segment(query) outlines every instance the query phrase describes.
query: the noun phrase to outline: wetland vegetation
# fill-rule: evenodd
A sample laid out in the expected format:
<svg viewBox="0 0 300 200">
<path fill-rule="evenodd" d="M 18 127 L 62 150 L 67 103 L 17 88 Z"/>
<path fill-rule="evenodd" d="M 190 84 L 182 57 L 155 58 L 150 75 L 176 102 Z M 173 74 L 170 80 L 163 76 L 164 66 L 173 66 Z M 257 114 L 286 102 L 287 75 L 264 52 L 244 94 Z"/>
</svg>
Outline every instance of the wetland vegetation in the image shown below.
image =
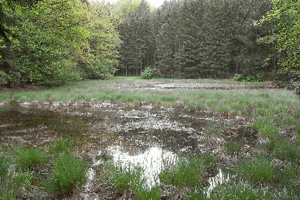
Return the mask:
<svg viewBox="0 0 300 200">
<path fill-rule="evenodd" d="M 233 197 L 239 199 L 298 199 L 300 186 L 298 181 L 300 154 L 299 142 L 300 132 L 300 104 L 299 97 L 287 90 L 273 88 L 265 83 L 242 83 L 233 81 L 160 79 L 144 80 L 134 77 L 115 77 L 111 80 L 93 81 L 85 81 L 78 83 L 71 83 L 55 88 L 41 88 L 25 91 L 10 91 L 1 93 L 0 125 L 1 137 L 1 195 L 3 199 L 24 198 L 39 199 L 53 197 L 74 199 L 78 198 L 133 199 L 228 199 Z M 211 84 L 218 84 L 213 90 L 205 87 Z M 197 84 L 205 89 L 188 87 Z"/>
</svg>

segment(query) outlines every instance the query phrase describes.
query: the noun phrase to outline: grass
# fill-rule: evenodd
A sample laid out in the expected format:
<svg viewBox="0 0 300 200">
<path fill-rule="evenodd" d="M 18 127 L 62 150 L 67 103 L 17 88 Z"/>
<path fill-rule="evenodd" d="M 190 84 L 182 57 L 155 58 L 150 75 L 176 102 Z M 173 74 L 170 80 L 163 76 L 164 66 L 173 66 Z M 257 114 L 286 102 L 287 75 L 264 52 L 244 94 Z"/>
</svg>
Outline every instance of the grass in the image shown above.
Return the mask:
<svg viewBox="0 0 300 200">
<path fill-rule="evenodd" d="M 160 179 L 167 184 L 176 185 L 174 186 L 183 187 L 197 187 L 201 185 L 201 179 L 203 174 L 206 170 L 209 166 L 210 167 L 214 166 L 216 161 L 215 162 L 214 158 L 208 155 L 203 155 L 203 156 L 195 158 L 189 159 L 188 161 L 184 160 L 180 161 L 174 169 L 168 169 L 160 173 Z"/>
<path fill-rule="evenodd" d="M 257 184 L 258 183 L 272 183 L 275 179 L 275 168 L 269 161 L 269 160 L 264 157 L 255 157 L 248 160 L 246 160 L 242 162 L 238 168 L 238 170 L 242 175 L 244 178 L 248 179 Z"/>
<path fill-rule="evenodd" d="M 252 186 L 257 184 L 268 187 L 276 193 L 284 188 L 288 188 L 290 196 L 282 199 L 298 199 L 300 192 L 300 188 L 298 178 L 300 174 L 299 169 L 300 154 L 299 150 L 300 132 L 300 103 L 299 98 L 291 92 L 282 90 L 184 90 L 180 89 L 170 90 L 131 90 L 130 85 L 141 85 L 159 81 L 173 83 L 236 83 L 231 80 L 189 80 L 165 79 L 143 80 L 137 77 L 114 77 L 110 80 L 93 80 L 67 84 L 61 87 L 49 88 L 43 88 L 33 91 L 0 93 L 0 102 L 5 101 L 9 102 L 10 96 L 22 102 L 38 99 L 39 102 L 56 101 L 69 102 L 80 101 L 84 99 L 97 103 L 105 100 L 116 102 L 122 101 L 127 103 L 132 102 L 137 105 L 142 101 L 154 104 L 158 104 L 169 107 L 174 105 L 177 101 L 181 101 L 192 110 L 207 110 L 222 113 L 227 113 L 233 116 L 238 115 L 247 118 L 251 123 L 251 128 L 258 131 L 259 135 L 271 141 L 265 145 L 256 145 L 248 152 L 251 157 L 234 166 L 234 172 L 244 181 L 254 185 L 243 185 L 235 180 L 230 183 L 215 188 L 210 199 L 258 199 L 267 199 L 258 189 Z M 62 189 L 68 188 L 70 184 L 66 184 L 71 178 L 60 178 L 61 188 L 54 178 L 55 171 L 61 171 L 60 176 L 67 177 L 69 172 L 63 168 L 63 162 L 58 166 L 59 159 L 68 156 L 72 157 L 79 162 L 84 162 L 72 155 L 74 145 L 71 141 L 59 140 L 50 147 L 49 156 L 50 160 L 38 159 L 38 151 L 43 154 L 41 150 L 31 150 L 32 153 L 16 154 L 14 158 L 6 160 L 29 170 L 20 171 L 20 181 L 30 182 L 37 173 L 29 174 L 30 170 L 34 170 L 45 162 L 52 172 L 48 177 L 49 192 L 58 194 L 69 193 L 81 185 L 83 181 L 79 181 L 70 189 Z M 174 185 L 182 189 L 187 187 L 194 191 L 187 199 L 199 199 L 204 198 L 201 188 L 200 180 L 207 169 L 216 164 L 211 157 L 206 160 L 201 157 L 180 162 L 177 167 L 166 170 L 159 175 L 163 183 Z M 157 199 L 161 192 L 161 188 L 156 187 L 149 191 L 141 186 L 143 181 L 136 178 L 141 176 L 135 172 L 112 172 L 114 174 L 109 173 L 114 179 L 112 184 L 116 190 L 123 191 L 129 189 L 140 199 Z M 223 147 L 228 154 L 238 154 L 242 147 L 242 143 L 230 142 Z M 222 135 L 222 128 L 211 125 L 205 131 L 207 135 Z M 130 87 L 119 89 L 110 87 L 114 84 L 123 84 Z M 272 163 L 277 159 L 281 160 L 285 166 L 277 166 Z M 263 155 L 257 156 L 254 152 L 265 147 L 264 151 L 258 151 Z M 6 174 L 5 160 L 0 166 L 0 174 L 2 166 Z M 261 83 L 249 83 L 257 86 Z M 5 180 L 10 176 L 6 175 Z M 13 182 L 17 180 L 11 178 Z M 295 135 L 298 141 L 293 137 Z M 24 149 L 28 151 L 29 147 Z M 82 172 L 82 180 L 84 179 Z"/>
<path fill-rule="evenodd" d="M 3 156 L 0 156 L 0 184 L 1 184 L 3 180 L 4 180 L 8 173 L 9 163 L 7 158 Z"/>
<path fill-rule="evenodd" d="M 55 142 L 52 146 L 51 151 L 42 151 L 36 148 L 22 145 L 18 146 L 13 146 L 13 148 L 7 148 L 7 152 L 5 151 L 1 152 L 0 157 L 0 199 L 9 199 L 31 198 L 33 193 L 38 195 L 40 190 L 47 190 L 49 195 L 53 197 L 53 195 L 62 195 L 69 194 L 82 185 L 86 181 L 87 164 L 81 159 L 75 157 L 71 147 L 73 147 L 73 143 L 69 140 L 62 140 L 62 139 Z M 45 170 L 46 166 L 49 170 L 47 175 L 41 174 L 41 170 Z M 10 166 L 17 166 L 14 168 L 10 168 L 12 170 L 8 171 Z M 40 198 L 35 196 L 34 196 L 34 198 Z"/>
<path fill-rule="evenodd" d="M 115 189 L 120 192 L 121 192 L 127 189 L 131 188 L 131 186 L 140 182 L 141 176 L 141 171 L 140 169 L 132 171 L 126 171 L 120 168 L 121 169 L 115 169 L 115 172 L 111 178 L 110 176 L 110 182 Z"/>
<path fill-rule="evenodd" d="M 275 140 L 272 140 L 266 144 L 267 149 L 270 151 L 273 156 L 282 160 L 287 160 L 287 159 L 291 160 L 295 162 L 299 162 L 300 160 L 300 150 L 299 145 L 295 145 L 291 144 L 285 140 L 281 138 L 280 138 Z"/>
<path fill-rule="evenodd" d="M 61 155 L 57 158 L 56 158 L 53 164 L 54 168 L 53 167 L 53 171 L 48 177 L 48 181 L 45 185 L 45 188 L 50 192 L 58 195 L 62 195 L 69 194 L 75 189 L 80 186 L 85 182 L 86 178 L 87 167 L 86 163 L 82 160 L 73 156 L 74 155 Z"/>
<path fill-rule="evenodd" d="M 210 199 L 215 199 L 230 200 L 234 199 L 239 200 L 246 200 L 244 199 L 251 200 L 258 200 L 273 199 L 270 194 L 264 195 L 264 192 L 256 189 L 251 185 L 247 184 L 243 182 L 230 182 L 222 185 L 217 186 L 213 191 L 210 196 Z"/>
<path fill-rule="evenodd" d="M 112 185 L 114 189 L 121 193 L 126 191 L 127 190 L 131 189 L 134 195 L 140 200 L 156 200 L 160 199 L 161 194 L 161 190 L 159 186 L 155 186 L 150 188 L 146 187 L 145 182 L 145 180 L 141 178 L 141 169 L 136 169 L 131 171 L 127 171 L 120 168 L 116 168 L 112 167 L 112 168 L 114 172 L 110 178 L 109 176 L 109 181 L 111 185 Z"/>
<path fill-rule="evenodd" d="M 227 142 L 225 145 L 225 149 L 227 153 L 232 154 L 236 154 L 240 153 L 243 146 L 244 145 L 240 142 Z"/>
<path fill-rule="evenodd" d="M 17 166 L 22 169 L 26 169 L 25 170 L 36 168 L 39 165 L 43 164 L 45 162 L 46 158 L 45 154 L 38 149 L 34 148 L 29 148 L 24 146 L 20 146 L 18 147 L 14 147 L 14 152 Z"/>
<path fill-rule="evenodd" d="M 55 141 L 52 145 L 50 149 L 51 150 L 49 151 L 55 155 L 64 154 L 69 154 L 73 152 L 74 146 L 74 142 L 72 140 L 68 139 L 59 139 Z"/>
</svg>

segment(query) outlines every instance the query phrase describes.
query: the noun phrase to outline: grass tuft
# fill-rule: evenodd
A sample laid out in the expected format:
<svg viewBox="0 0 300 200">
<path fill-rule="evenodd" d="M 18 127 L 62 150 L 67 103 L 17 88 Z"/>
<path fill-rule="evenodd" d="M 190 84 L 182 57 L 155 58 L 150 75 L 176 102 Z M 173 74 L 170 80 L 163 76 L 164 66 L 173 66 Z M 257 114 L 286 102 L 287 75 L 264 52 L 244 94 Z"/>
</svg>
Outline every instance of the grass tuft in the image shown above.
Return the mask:
<svg viewBox="0 0 300 200">
<path fill-rule="evenodd" d="M 214 158 L 208 155 L 204 155 L 203 157 L 199 158 L 193 158 L 188 161 L 184 160 L 180 161 L 175 168 L 176 169 L 168 169 L 163 172 L 160 173 L 160 179 L 161 179 L 167 184 L 171 184 L 180 187 L 196 187 L 201 185 L 201 177 L 208 167 L 215 165 L 215 161 Z"/>
<path fill-rule="evenodd" d="M 54 162 L 54 168 L 52 174 L 50 174 L 48 178 L 49 182 L 45 185 L 45 187 L 48 191 L 58 195 L 70 194 L 74 189 L 80 186 L 85 182 L 86 178 L 87 167 L 84 161 L 71 155 L 60 155 Z"/>
<path fill-rule="evenodd" d="M 14 147 L 14 152 L 16 159 L 16 163 L 19 168 L 24 169 L 32 169 L 45 162 L 46 158 L 45 154 L 38 149 L 34 148 L 28 148 L 24 146 L 19 146 L 21 147 Z"/>
<path fill-rule="evenodd" d="M 225 144 L 225 149 L 227 153 L 232 154 L 236 154 L 240 153 L 243 146 L 244 145 L 240 142 L 229 142 Z"/>
<path fill-rule="evenodd" d="M 161 190 L 160 187 L 156 186 L 149 189 L 145 186 L 145 179 L 141 179 L 141 172 L 142 172 L 140 168 L 132 171 L 127 171 L 120 168 L 119 169 L 115 169 L 115 171 L 109 179 L 109 181 L 112 185 L 118 192 L 122 192 L 128 189 L 132 189 L 134 195 L 140 200 L 150 200 L 148 199 L 155 200 L 160 199 L 161 194 Z"/>
<path fill-rule="evenodd" d="M 239 167 L 239 171 L 243 174 L 243 176 L 252 181 L 255 183 L 267 182 L 270 183 L 273 181 L 274 181 L 275 175 L 275 170 L 274 166 L 265 158 L 263 157 L 259 157 L 257 158 L 253 158 L 250 160 L 243 161 Z"/>
<path fill-rule="evenodd" d="M 71 154 L 69 153 L 73 152 L 74 144 L 72 140 L 68 139 L 60 139 L 56 141 L 52 144 L 50 151 L 55 155 L 64 154 Z"/>
<path fill-rule="evenodd" d="M 291 159 L 289 160 L 296 161 L 300 162 L 300 150 L 298 145 L 293 145 L 288 143 L 286 140 L 282 139 L 278 139 L 276 140 L 272 140 L 266 144 L 266 148 L 276 157 L 282 160 Z"/>
</svg>

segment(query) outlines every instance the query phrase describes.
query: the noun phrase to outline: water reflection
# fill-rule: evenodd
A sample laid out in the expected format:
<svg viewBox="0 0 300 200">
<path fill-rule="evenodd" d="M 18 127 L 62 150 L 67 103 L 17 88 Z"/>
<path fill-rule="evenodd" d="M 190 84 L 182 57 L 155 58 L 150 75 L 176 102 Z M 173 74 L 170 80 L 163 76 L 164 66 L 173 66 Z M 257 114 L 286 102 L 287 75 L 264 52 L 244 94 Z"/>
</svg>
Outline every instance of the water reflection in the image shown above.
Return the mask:
<svg viewBox="0 0 300 200">
<path fill-rule="evenodd" d="M 225 172 L 221 169 L 219 169 L 219 173 L 215 176 L 208 179 L 209 184 L 210 184 L 206 191 L 207 198 L 210 198 L 210 195 L 211 193 L 217 186 L 222 184 L 228 182 L 230 178 L 228 173 L 223 173 Z"/>
<path fill-rule="evenodd" d="M 141 168 L 142 174 L 142 178 L 145 179 L 145 186 L 149 188 L 159 184 L 159 173 L 167 167 L 171 165 L 175 164 L 178 159 L 177 155 L 169 151 L 164 150 L 159 147 L 152 147 L 141 153 L 135 155 L 131 155 L 127 152 L 124 152 L 122 147 L 118 146 L 112 146 L 107 149 L 107 151 L 112 157 L 115 166 L 120 167 L 125 170 L 133 170 L 137 168 Z"/>
</svg>

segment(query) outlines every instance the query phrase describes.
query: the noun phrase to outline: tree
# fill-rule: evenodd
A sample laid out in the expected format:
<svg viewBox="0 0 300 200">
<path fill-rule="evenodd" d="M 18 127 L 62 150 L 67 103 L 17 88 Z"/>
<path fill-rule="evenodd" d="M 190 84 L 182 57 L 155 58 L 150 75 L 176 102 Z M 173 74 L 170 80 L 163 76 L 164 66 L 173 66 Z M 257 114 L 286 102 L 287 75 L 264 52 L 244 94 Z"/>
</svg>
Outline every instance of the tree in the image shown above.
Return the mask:
<svg viewBox="0 0 300 200">
<path fill-rule="evenodd" d="M 142 73 L 141 72 L 153 62 L 154 49 L 151 44 L 154 40 L 152 30 L 152 25 L 150 22 L 150 10 L 148 4 L 143 0 L 140 4 L 136 11 L 131 13 L 126 14 L 122 23 L 118 27 L 118 28 L 122 42 L 119 49 L 120 55 L 120 68 L 125 71 L 126 76 L 131 70 L 131 74 L 137 75 Z"/>
<path fill-rule="evenodd" d="M 267 36 L 260 38 L 260 42 L 268 43 L 268 44 L 272 43 L 276 44 L 275 49 L 278 53 L 279 57 L 279 61 L 285 71 L 300 71 L 300 45 L 300 39 L 299 35 L 300 31 L 300 2 L 293 0 L 272 0 L 270 1 L 272 8 L 264 17 L 257 22 L 258 25 L 267 24 L 271 30 Z"/>
<path fill-rule="evenodd" d="M 108 7 L 102 3 L 93 3 L 90 7 L 91 21 L 89 29 L 90 33 L 89 42 L 90 51 L 91 55 L 90 63 L 86 63 L 83 68 L 87 78 L 105 78 L 112 74 L 114 74 L 116 70 L 115 66 L 119 65 L 118 64 L 118 53 L 117 48 L 120 43 L 119 35 L 116 29 L 117 23 L 117 19 L 112 17 L 112 15 Z"/>
<path fill-rule="evenodd" d="M 83 50 L 88 46 L 87 39 L 88 35 L 87 26 L 89 20 L 86 15 L 87 5 L 79 0 L 62 1 L 56 0 L 40 1 L 30 7 L 26 6 L 17 6 L 12 9 L 6 9 L 7 16 L 13 16 L 10 18 L 14 19 L 16 26 L 11 25 L 6 28 L 13 34 L 9 47 L 8 45 L 5 49 L 9 52 L 9 56 L 5 56 L 4 63 L 0 69 L 6 76 L 6 82 L 43 84 L 44 85 L 58 85 L 69 80 L 79 79 L 80 75 L 78 69 L 78 61 L 85 59 L 87 53 Z M 9 6 L 8 2 L 3 2 L 3 6 Z"/>
</svg>

